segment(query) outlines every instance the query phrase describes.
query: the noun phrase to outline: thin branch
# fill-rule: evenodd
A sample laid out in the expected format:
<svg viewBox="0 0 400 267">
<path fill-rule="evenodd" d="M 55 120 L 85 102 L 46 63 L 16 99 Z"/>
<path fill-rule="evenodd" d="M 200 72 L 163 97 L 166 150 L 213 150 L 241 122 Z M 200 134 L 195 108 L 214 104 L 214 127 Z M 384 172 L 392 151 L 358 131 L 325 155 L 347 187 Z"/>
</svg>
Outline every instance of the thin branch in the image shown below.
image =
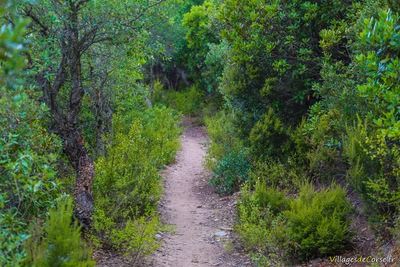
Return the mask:
<svg viewBox="0 0 400 267">
<path fill-rule="evenodd" d="M 38 27 L 39 25 L 40 31 L 42 35 L 47 37 L 48 36 L 50 31 L 49 27 L 42 22 L 37 15 L 33 13 L 33 9 L 30 5 L 28 10 L 27 8 L 23 10 L 26 16 L 32 19 L 33 23 L 34 22 Z"/>
</svg>

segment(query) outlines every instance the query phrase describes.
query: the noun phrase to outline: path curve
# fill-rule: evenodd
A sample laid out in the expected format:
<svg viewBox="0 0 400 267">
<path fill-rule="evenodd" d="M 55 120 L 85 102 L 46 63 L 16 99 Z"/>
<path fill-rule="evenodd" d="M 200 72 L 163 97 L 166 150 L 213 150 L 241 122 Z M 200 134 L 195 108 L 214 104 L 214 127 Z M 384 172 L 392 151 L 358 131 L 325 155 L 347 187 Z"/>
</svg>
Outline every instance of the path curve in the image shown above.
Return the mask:
<svg viewBox="0 0 400 267">
<path fill-rule="evenodd" d="M 208 139 L 204 129 L 186 122 L 185 131 L 181 138 L 181 149 L 178 153 L 174 164 L 166 168 L 162 174 L 164 178 L 165 188 L 165 194 L 160 209 L 164 221 L 173 226 L 173 231 L 168 234 L 161 234 L 162 246 L 152 257 L 152 266 L 157 267 L 171 266 L 175 267 L 232 266 L 250 266 L 249 261 L 241 255 L 232 251 L 228 254 L 224 249 L 230 242 L 232 220 L 225 221 L 223 216 L 233 217 L 226 212 L 227 204 L 232 205 L 232 201 L 221 199 L 211 191 L 208 185 L 209 173 L 205 170 L 203 163 L 206 153 Z"/>
</svg>

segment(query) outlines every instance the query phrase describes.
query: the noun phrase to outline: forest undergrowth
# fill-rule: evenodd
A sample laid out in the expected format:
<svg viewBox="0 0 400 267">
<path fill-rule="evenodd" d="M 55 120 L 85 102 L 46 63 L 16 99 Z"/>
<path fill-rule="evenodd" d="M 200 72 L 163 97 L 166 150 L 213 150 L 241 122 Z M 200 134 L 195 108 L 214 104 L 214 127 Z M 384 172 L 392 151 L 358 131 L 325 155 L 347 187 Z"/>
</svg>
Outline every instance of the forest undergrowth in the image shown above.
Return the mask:
<svg viewBox="0 0 400 267">
<path fill-rule="evenodd" d="M 128 258 L 136 265 L 160 246 L 155 234 L 162 229 L 157 209 L 163 191 L 159 170 L 173 161 L 179 146 L 182 115 L 197 117 L 197 123 L 206 125 L 210 141 L 205 163 L 212 173 L 210 183 L 218 194 L 225 196 L 239 192 L 235 229 L 243 247 L 257 266 L 289 266 L 306 263 L 327 264 L 336 256 L 374 258 L 373 266 L 382 266 L 385 259 L 394 267 L 400 259 L 400 3 L 390 0 L 322 1 L 212 0 L 156 0 L 146 1 L 44 0 L 28 1 L 0 0 L 0 257 L 0 266 L 94 266 L 93 251 L 108 250 Z"/>
</svg>

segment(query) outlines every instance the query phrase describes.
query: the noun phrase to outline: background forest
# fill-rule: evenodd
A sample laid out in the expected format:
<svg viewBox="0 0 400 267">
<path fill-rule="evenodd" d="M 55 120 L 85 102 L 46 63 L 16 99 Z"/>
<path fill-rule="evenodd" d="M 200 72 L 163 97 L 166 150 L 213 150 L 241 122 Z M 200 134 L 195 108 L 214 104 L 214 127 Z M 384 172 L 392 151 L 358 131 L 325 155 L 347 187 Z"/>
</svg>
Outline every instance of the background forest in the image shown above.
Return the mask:
<svg viewBox="0 0 400 267">
<path fill-rule="evenodd" d="M 400 257 L 400 2 L 393 0 L 371 0 L 349 1 L 327 0 L 312 1 L 220 0 L 191 1 L 169 0 L 123 1 L 101 0 L 0 0 L 0 203 L 0 266 L 94 266 L 93 252 L 102 249 L 116 251 L 139 265 L 142 258 L 153 253 L 159 245 L 155 236 L 162 227 L 156 207 L 163 191 L 159 170 L 174 159 L 178 149 L 182 115 L 196 117 L 199 124 L 206 124 L 210 140 L 206 165 L 214 173 L 210 182 L 220 195 L 229 195 L 239 191 L 235 232 L 256 266 L 287 266 L 336 255 L 356 254 Z"/>
</svg>

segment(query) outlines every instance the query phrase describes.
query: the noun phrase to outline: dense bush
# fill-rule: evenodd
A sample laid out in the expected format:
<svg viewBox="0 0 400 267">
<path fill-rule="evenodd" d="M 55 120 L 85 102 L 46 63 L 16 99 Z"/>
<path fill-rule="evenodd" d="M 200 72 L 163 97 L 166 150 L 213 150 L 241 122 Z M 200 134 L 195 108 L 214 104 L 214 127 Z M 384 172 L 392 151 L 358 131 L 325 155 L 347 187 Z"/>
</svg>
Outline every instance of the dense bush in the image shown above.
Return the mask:
<svg viewBox="0 0 400 267">
<path fill-rule="evenodd" d="M 264 182 L 260 181 L 255 184 L 254 192 L 247 183 L 241 190 L 241 198 L 238 207 L 238 222 L 236 229 L 245 248 L 251 252 L 261 266 L 273 265 L 277 265 L 282 262 L 283 258 L 287 256 L 288 240 L 286 234 L 286 222 L 280 213 L 288 209 L 290 201 L 283 192 L 271 187 L 267 187 Z"/>
<path fill-rule="evenodd" d="M 204 94 L 194 85 L 189 88 L 180 91 L 170 90 L 163 90 L 163 87 L 158 83 L 156 83 L 154 94 L 153 98 L 156 103 L 161 103 L 182 113 L 186 115 L 193 115 L 200 112 L 203 106 L 204 98 Z"/>
<path fill-rule="evenodd" d="M 40 120 L 46 110 L 42 108 L 28 96 L 26 90 L 18 89 L 9 94 L 4 91 L 0 93 L 0 190 L 0 245 L 1 249 L 0 258 L 0 266 L 10 261 L 17 263 L 24 256 L 20 250 L 22 242 L 25 240 L 27 224 L 33 217 L 43 217 L 48 208 L 53 206 L 60 192 L 60 188 L 56 175 L 55 167 L 60 145 L 58 139 L 46 131 L 41 124 Z"/>
<path fill-rule="evenodd" d="M 186 39 L 188 51 L 186 61 L 188 68 L 193 79 L 200 84 L 200 86 L 210 92 L 210 84 L 204 74 L 206 67 L 206 58 L 210 49 L 209 44 L 217 41 L 217 37 L 218 31 L 215 30 L 216 26 L 213 22 L 218 5 L 213 1 L 206 0 L 200 5 L 195 5 L 191 7 L 190 11 L 183 16 L 182 23 L 183 26 L 186 31 Z M 214 73 L 210 75 L 215 75 Z"/>
<path fill-rule="evenodd" d="M 343 251 L 348 246 L 351 237 L 349 228 L 350 222 L 347 218 L 351 209 L 344 190 L 338 186 L 336 186 L 316 192 L 314 188 L 309 185 L 305 185 L 300 190 L 299 196 L 291 202 L 290 209 L 283 214 L 287 218 L 288 234 L 288 239 L 295 243 L 291 248 L 291 255 L 300 260 L 305 260 L 320 256 L 335 255 Z"/>
<path fill-rule="evenodd" d="M 337 185 L 317 192 L 310 184 L 303 185 L 300 189 L 298 196 L 294 198 L 286 196 L 282 191 L 267 186 L 262 182 L 257 182 L 254 191 L 249 190 L 248 186 L 244 187 L 238 209 L 239 221 L 237 229 L 247 249 L 264 254 L 266 258 L 270 257 L 270 261 L 284 261 L 290 259 L 287 263 L 291 261 L 303 261 L 311 258 L 332 255 L 342 252 L 348 247 L 351 236 L 349 219 L 350 205 L 346 198 L 344 190 Z"/>
<path fill-rule="evenodd" d="M 125 132 L 127 127 L 123 122 L 123 115 L 114 116 L 113 135 L 105 157 L 100 157 L 96 163 L 96 179 L 94 187 L 95 195 L 94 233 L 93 238 L 96 244 L 106 247 L 110 247 L 135 258 L 152 253 L 157 247 L 155 235 L 159 229 L 159 224 L 156 211 L 161 192 L 161 182 L 158 169 L 172 160 L 179 146 L 178 138 L 180 131 L 178 126 L 179 118 L 169 109 L 162 107 L 156 107 L 145 111 L 142 116 L 138 117 L 131 123 L 129 131 Z"/>
<path fill-rule="evenodd" d="M 207 117 L 205 120 L 206 125 L 208 134 L 210 138 L 210 145 L 208 150 L 207 159 L 207 166 L 212 169 L 216 166 L 217 162 L 222 159 L 223 156 L 233 151 L 240 151 L 243 147 L 243 143 L 237 135 L 237 132 L 235 131 L 234 122 L 235 116 L 233 113 L 229 113 L 222 111 L 211 117 Z"/>
<path fill-rule="evenodd" d="M 253 162 L 251 169 L 249 173 L 250 184 L 253 185 L 258 181 L 262 181 L 264 183 L 269 187 L 277 188 L 283 190 L 287 190 L 291 192 L 297 192 L 301 184 L 306 180 L 304 176 L 304 169 L 300 168 L 294 163 L 291 161 L 284 163 L 277 161 L 268 160 L 266 161 L 261 161 Z"/>
<path fill-rule="evenodd" d="M 343 178 L 344 174 L 342 174 L 345 164 L 341 154 L 343 147 L 344 126 L 340 117 L 340 112 L 336 109 L 332 108 L 327 111 L 322 109 L 320 104 L 315 104 L 310 110 L 310 115 L 307 121 L 296 129 L 296 133 L 292 134 L 292 139 L 295 140 L 296 145 L 299 150 L 297 154 L 303 157 L 303 164 L 306 165 L 309 172 L 315 179 L 321 182 L 329 183 L 340 178 Z M 307 147 L 303 151 L 300 146 Z"/>
<path fill-rule="evenodd" d="M 248 174 L 250 167 L 246 151 L 232 151 L 221 159 L 218 162 L 214 170 L 214 174 L 210 182 L 215 188 L 218 193 L 223 194 L 231 194 L 239 189 L 241 184 L 248 180 Z"/>
<path fill-rule="evenodd" d="M 378 17 L 365 22 L 364 28 L 359 37 L 360 51 L 357 55 L 356 64 L 363 74 L 364 82 L 357 87 L 361 97 L 366 99 L 371 109 L 365 119 L 371 122 L 366 132 L 366 137 L 362 142 L 363 148 L 369 159 L 377 163 L 379 167 L 373 172 L 368 174 L 365 184 L 368 192 L 366 197 L 378 205 L 379 211 L 390 215 L 390 221 L 393 221 L 393 214 L 400 211 L 400 145 L 398 141 L 400 137 L 400 115 L 399 111 L 400 95 L 399 73 L 400 29 L 400 18 L 390 10 L 381 11 Z"/>
<path fill-rule="evenodd" d="M 56 178 L 56 163 L 60 150 L 60 141 L 46 130 L 47 109 L 36 100 L 40 95 L 33 87 L 23 87 L 24 80 L 21 74 L 25 61 L 21 54 L 26 50 L 24 39 L 26 20 L 17 19 L 14 24 L 3 21 L 3 16 L 13 16 L 14 7 L 11 1 L 1 1 L 0 6 L 0 13 L 2 25 L 0 32 L 0 176 L 0 266 L 18 266 L 27 255 L 22 246 L 28 237 L 27 227 L 30 221 L 37 217 L 44 217 L 48 209 L 55 205 L 55 199 L 59 196 L 60 188 L 59 183 Z"/>
<path fill-rule="evenodd" d="M 284 126 L 279 118 L 275 115 L 273 110 L 269 109 L 257 123 L 255 124 L 250 133 L 249 139 L 251 146 L 251 151 L 253 156 L 258 159 L 274 158 L 279 158 L 284 157 L 289 148 L 290 144 L 288 142 L 289 137 L 287 133 L 289 130 Z"/>
<path fill-rule="evenodd" d="M 210 182 L 215 188 L 218 193 L 223 194 L 231 194 L 238 190 L 243 183 L 248 180 L 249 175 L 250 165 L 248 150 L 244 147 L 243 143 L 238 136 L 234 126 L 235 114 L 220 111 L 213 116 L 205 118 L 205 123 L 207 127 L 207 131 L 210 137 L 211 142 L 207 153 L 206 164 L 214 173 L 214 174 Z"/>
<path fill-rule="evenodd" d="M 38 230 L 34 228 L 36 232 L 32 232 L 32 237 L 27 243 L 28 258 L 26 262 L 26 266 L 41 267 L 52 267 L 56 266 L 63 267 L 75 266 L 82 267 L 86 267 L 95 266 L 95 262 L 90 258 L 92 257 L 91 252 L 81 237 L 81 230 L 77 221 L 73 221 L 73 206 L 71 198 L 66 198 L 58 203 L 57 208 L 50 210 L 48 218 L 43 228 Z M 44 231 L 44 238 L 40 232 L 40 231 Z"/>
</svg>

